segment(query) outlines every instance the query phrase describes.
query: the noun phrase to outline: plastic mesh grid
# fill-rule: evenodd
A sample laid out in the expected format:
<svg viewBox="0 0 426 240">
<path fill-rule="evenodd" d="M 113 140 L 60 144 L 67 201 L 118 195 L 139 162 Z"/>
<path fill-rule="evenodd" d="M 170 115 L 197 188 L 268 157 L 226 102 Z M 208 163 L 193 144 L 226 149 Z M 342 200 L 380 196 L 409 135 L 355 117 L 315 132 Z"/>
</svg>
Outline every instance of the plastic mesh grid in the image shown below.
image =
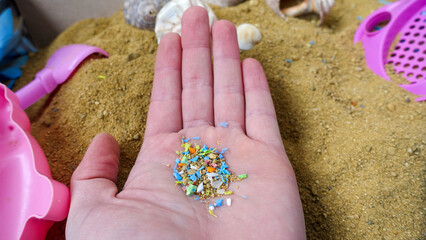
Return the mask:
<svg viewBox="0 0 426 240">
<path fill-rule="evenodd" d="M 411 18 L 401 31 L 401 36 L 399 41 L 396 45 L 388 60 L 388 63 L 392 63 L 396 72 L 403 75 L 408 81 L 413 82 L 426 81 L 426 5 Z"/>
</svg>

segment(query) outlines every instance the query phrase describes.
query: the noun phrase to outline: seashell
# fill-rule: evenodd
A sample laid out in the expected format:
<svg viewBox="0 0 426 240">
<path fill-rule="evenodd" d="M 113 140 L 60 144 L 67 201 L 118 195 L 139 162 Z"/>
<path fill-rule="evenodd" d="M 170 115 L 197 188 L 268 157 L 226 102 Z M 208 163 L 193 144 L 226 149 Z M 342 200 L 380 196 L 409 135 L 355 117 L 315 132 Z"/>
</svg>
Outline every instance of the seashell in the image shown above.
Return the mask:
<svg viewBox="0 0 426 240">
<path fill-rule="evenodd" d="M 169 0 L 124 0 L 124 6 L 123 11 L 126 22 L 137 28 L 150 30 L 154 30 L 156 18 L 157 15 L 160 10 Z"/>
<path fill-rule="evenodd" d="M 245 0 L 203 0 L 206 2 L 210 4 L 215 5 L 222 7 L 227 7 L 234 6 L 244 1 Z"/>
<path fill-rule="evenodd" d="M 156 35 L 159 43 L 162 37 L 166 34 L 170 32 L 181 34 L 181 21 L 184 11 L 188 8 L 192 6 L 199 6 L 204 8 L 208 11 L 209 22 L 210 28 L 217 19 L 213 11 L 207 4 L 202 1 L 198 0 L 173 0 L 164 5 L 158 14 L 156 19 L 155 30 Z"/>
<path fill-rule="evenodd" d="M 310 12 L 314 12 L 320 15 L 320 21 L 319 25 L 323 24 L 324 17 L 329 13 L 331 9 L 334 4 L 335 0 L 307 0 L 295 6 L 288 8 L 284 9 L 280 9 L 279 4 L 280 6 L 280 0 L 266 0 L 267 5 L 279 16 L 283 18 L 286 16 L 298 16 Z"/>
<path fill-rule="evenodd" d="M 249 50 L 253 48 L 257 43 L 259 43 L 262 38 L 260 31 L 254 26 L 245 22 L 237 27 L 237 31 L 238 43 L 240 50 Z"/>
</svg>

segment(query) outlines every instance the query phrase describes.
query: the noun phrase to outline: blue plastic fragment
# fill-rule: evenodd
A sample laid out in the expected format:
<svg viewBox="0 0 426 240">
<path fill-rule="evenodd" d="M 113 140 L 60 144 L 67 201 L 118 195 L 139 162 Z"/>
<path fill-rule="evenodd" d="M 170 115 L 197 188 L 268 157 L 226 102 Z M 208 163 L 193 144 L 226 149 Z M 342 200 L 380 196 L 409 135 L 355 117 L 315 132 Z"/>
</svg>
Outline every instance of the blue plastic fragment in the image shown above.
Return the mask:
<svg viewBox="0 0 426 240">
<path fill-rule="evenodd" d="M 366 107 L 364 105 L 360 105 L 361 109 L 362 108 Z"/>
<path fill-rule="evenodd" d="M 327 62 L 324 58 L 323 63 L 327 63 Z"/>
<path fill-rule="evenodd" d="M 198 178 L 201 178 L 201 174 L 200 171 L 197 171 L 196 174 Z"/>
<path fill-rule="evenodd" d="M 378 0 L 378 2 L 382 4 L 389 5 L 390 3 L 390 2 L 383 0 Z"/>
<path fill-rule="evenodd" d="M 199 137 L 193 137 L 194 140 L 199 140 L 201 138 Z"/>
<path fill-rule="evenodd" d="M 218 157 L 221 159 L 223 159 L 223 155 L 221 154 L 220 153 Z"/>
<path fill-rule="evenodd" d="M 220 175 L 221 181 L 224 182 L 223 175 Z"/>
<path fill-rule="evenodd" d="M 198 160 L 199 156 L 197 156 L 193 158 L 189 161 L 194 162 Z"/>
<path fill-rule="evenodd" d="M 205 168 L 205 166 L 201 166 L 203 167 L 199 168 L 199 171 Z"/>
<path fill-rule="evenodd" d="M 247 199 L 247 196 L 243 195 L 240 195 L 244 198 Z"/>
<path fill-rule="evenodd" d="M 204 160 L 209 160 L 210 158 L 206 156 L 205 155 Z"/>
<path fill-rule="evenodd" d="M 227 128 L 228 127 L 228 123 L 227 122 L 223 122 L 219 124 L 221 126 Z"/>
<path fill-rule="evenodd" d="M 182 152 L 182 154 L 187 155 L 189 154 L 189 151 L 185 151 L 187 152 Z"/>
<path fill-rule="evenodd" d="M 359 20 L 363 20 L 364 19 L 360 16 L 357 16 L 358 21 Z"/>
<path fill-rule="evenodd" d="M 180 159 L 178 158 L 175 160 L 176 164 L 180 163 Z"/>
<path fill-rule="evenodd" d="M 293 63 L 293 61 L 289 59 L 285 59 L 285 61 L 289 63 Z"/>
<path fill-rule="evenodd" d="M 199 200 L 199 196 L 196 196 L 194 200 Z"/>
<path fill-rule="evenodd" d="M 310 44 L 313 45 L 316 43 L 314 41 L 310 41 Z"/>
<path fill-rule="evenodd" d="M 190 180 L 195 181 L 197 180 L 197 176 L 196 178 L 195 174 L 193 174 L 189 176 Z"/>
<path fill-rule="evenodd" d="M 186 143 L 191 139 L 187 138 L 186 139 L 182 139 L 183 142 Z"/>
<path fill-rule="evenodd" d="M 182 179 L 182 178 L 179 173 L 175 173 L 177 172 L 173 173 L 173 176 L 177 179 L 175 180 L 181 181 Z"/>
<path fill-rule="evenodd" d="M 208 149 L 208 148 L 205 144 L 202 149 L 202 151 L 207 151 Z"/>
<path fill-rule="evenodd" d="M 229 150 L 227 148 L 223 148 L 221 152 L 220 151 L 221 154 L 225 153 L 225 151 Z"/>
<path fill-rule="evenodd" d="M 223 199 L 217 199 L 215 204 L 214 205 L 215 207 L 219 207 L 222 206 L 223 202 Z"/>
</svg>

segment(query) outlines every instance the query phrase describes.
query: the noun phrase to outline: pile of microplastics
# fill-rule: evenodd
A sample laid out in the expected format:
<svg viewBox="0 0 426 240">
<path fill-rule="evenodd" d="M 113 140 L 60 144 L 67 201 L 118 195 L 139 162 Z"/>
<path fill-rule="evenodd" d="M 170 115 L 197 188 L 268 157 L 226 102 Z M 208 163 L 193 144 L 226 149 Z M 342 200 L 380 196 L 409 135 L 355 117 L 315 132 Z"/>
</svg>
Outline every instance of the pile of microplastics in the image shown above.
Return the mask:
<svg viewBox="0 0 426 240">
<path fill-rule="evenodd" d="M 233 192 L 228 190 L 229 183 L 247 178 L 247 174 L 243 174 L 236 176 L 228 170 L 229 167 L 226 162 L 224 155 L 228 148 L 223 148 L 220 152 L 215 148 L 210 148 L 205 145 L 202 148 L 198 145 L 189 143 L 189 138 L 182 138 L 182 143 L 183 151 L 176 151 L 178 157 L 175 162 L 173 175 L 177 181 L 174 181 L 176 185 L 180 184 L 182 189 L 186 194 L 188 196 L 196 195 L 195 201 L 201 199 L 204 204 L 210 198 L 233 194 Z M 218 199 L 215 203 L 209 205 L 209 212 L 212 216 L 216 217 L 212 210 L 223 205 L 223 199 Z M 231 198 L 227 198 L 226 202 L 228 206 L 231 206 Z M 194 137 L 193 140 L 198 140 L 200 137 Z"/>
</svg>

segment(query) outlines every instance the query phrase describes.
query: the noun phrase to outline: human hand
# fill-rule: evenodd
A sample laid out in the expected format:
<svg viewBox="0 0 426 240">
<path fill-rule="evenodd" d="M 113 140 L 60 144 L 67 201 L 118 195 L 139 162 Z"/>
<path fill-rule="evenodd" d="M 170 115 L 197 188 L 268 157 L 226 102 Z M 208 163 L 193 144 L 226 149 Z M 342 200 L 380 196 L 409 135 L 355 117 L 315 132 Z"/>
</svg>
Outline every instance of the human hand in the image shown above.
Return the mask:
<svg viewBox="0 0 426 240">
<path fill-rule="evenodd" d="M 266 239 L 305 239 L 305 228 L 302 208 L 295 177 L 282 143 L 274 109 L 266 78 L 260 65 L 255 59 L 245 59 L 241 65 L 235 27 L 228 21 L 218 21 L 212 26 L 213 69 L 211 63 L 209 26 L 206 10 L 194 6 L 186 11 L 183 18 L 182 40 L 177 34 L 168 34 L 162 38 L 157 54 L 153 87 L 144 140 L 141 150 L 122 191 L 118 193 L 116 183 L 119 160 L 119 145 L 110 135 L 102 134 L 95 137 L 84 158 L 71 178 L 71 206 L 66 229 L 67 239 Z M 181 136 L 201 137 L 200 144 L 228 149 L 225 156 L 232 172 L 248 174 L 248 178 L 238 183 L 239 187 L 231 196 L 233 203 L 231 207 L 224 206 L 216 210 L 217 219 L 208 214 L 208 207 L 186 195 L 179 187 L 175 186 L 172 171 L 166 164 L 174 164 L 177 150 L 181 150 Z M 227 128 L 220 126 L 222 122 L 230 123 Z M 248 199 L 240 198 L 241 194 L 247 195 Z"/>
</svg>

